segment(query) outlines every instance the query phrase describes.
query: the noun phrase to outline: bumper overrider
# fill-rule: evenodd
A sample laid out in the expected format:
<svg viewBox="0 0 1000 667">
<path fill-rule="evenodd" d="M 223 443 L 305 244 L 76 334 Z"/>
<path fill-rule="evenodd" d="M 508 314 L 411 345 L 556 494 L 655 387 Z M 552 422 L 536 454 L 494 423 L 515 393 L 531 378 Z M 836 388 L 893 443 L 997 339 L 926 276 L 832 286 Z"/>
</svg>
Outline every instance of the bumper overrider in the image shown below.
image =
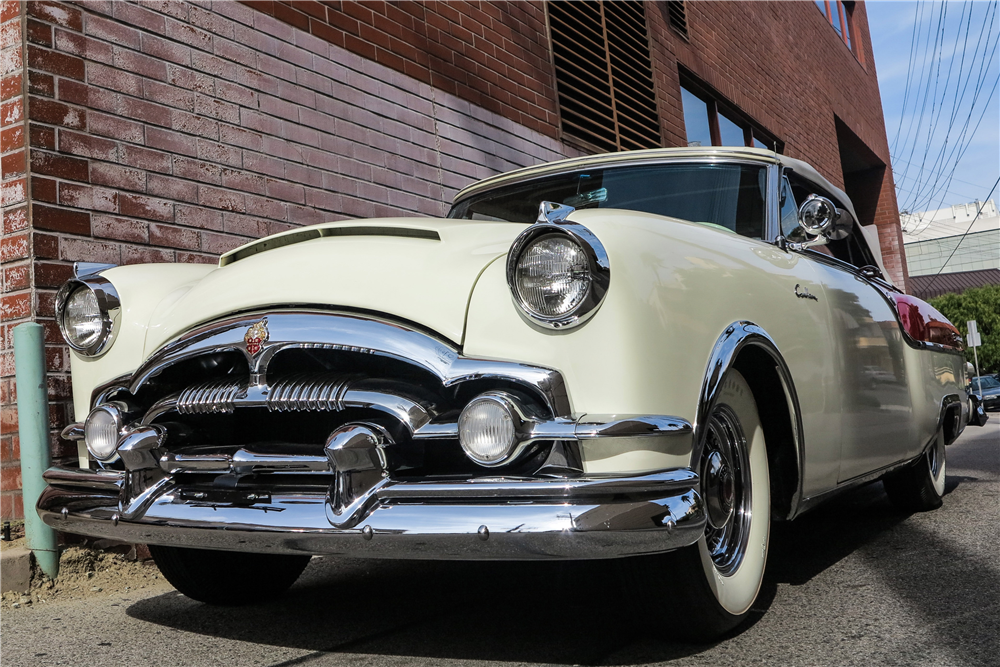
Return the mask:
<svg viewBox="0 0 1000 667">
<path fill-rule="evenodd" d="M 247 314 L 198 329 L 165 346 L 113 393 L 95 393 L 95 408 L 112 397 L 120 407 L 172 364 L 221 351 L 243 353 L 249 366 L 247 375 L 187 388 L 157 400 L 140 415 L 127 411 L 116 453 L 97 470 L 54 467 L 43 475 L 48 484 L 37 505 L 39 516 L 56 530 L 137 543 L 268 553 L 337 554 L 375 558 L 458 559 L 591 559 L 658 553 L 694 544 L 704 533 L 706 522 L 697 474 L 686 467 L 634 475 L 586 474 L 572 450 L 577 443 L 604 439 L 691 436 L 690 423 L 674 417 L 642 415 L 571 415 L 562 378 L 556 371 L 521 364 L 464 358 L 440 340 L 397 324 L 351 314 L 298 311 Z M 405 361 L 433 374 L 444 388 L 471 382 L 488 389 L 479 396 L 509 408 L 516 425 L 508 460 L 533 452 L 540 462 L 534 474 L 476 460 L 483 470 L 464 476 L 416 477 L 397 474 L 398 452 L 422 441 L 459 441 L 456 415 L 382 380 L 318 377 L 269 379 L 267 364 L 288 349 L 346 350 Z M 336 427 L 320 451 L 263 449 L 251 444 L 215 451 L 171 446 L 170 416 L 236 413 L 241 410 L 335 412 L 363 408 L 385 416 L 382 420 L 346 422 Z M 313 480 L 299 488 L 285 482 L 261 486 L 259 479 L 294 479 Z M 245 332 L 266 318 L 267 333 L 246 341 Z M 72 439 L 85 437 L 83 425 L 73 425 L 63 433 Z M 512 392 L 489 389 L 488 381 L 499 382 Z"/>
</svg>

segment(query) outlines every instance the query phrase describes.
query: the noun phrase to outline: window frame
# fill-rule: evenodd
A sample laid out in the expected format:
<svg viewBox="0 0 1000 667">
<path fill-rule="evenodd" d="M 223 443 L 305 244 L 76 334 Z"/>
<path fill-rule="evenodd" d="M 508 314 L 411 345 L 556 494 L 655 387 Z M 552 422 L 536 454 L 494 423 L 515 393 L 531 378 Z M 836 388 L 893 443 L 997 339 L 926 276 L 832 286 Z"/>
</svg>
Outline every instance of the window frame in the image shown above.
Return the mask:
<svg viewBox="0 0 1000 667">
<path fill-rule="evenodd" d="M 840 39 L 859 61 L 863 62 L 862 52 L 857 43 L 855 28 L 853 20 L 853 14 L 856 3 L 850 0 L 814 0 L 814 4 L 837 34 Z M 833 10 L 835 6 L 841 30 L 838 30 L 833 20 Z"/>
<path fill-rule="evenodd" d="M 683 69 L 679 68 L 680 77 L 679 88 L 686 91 L 706 104 L 708 115 L 708 123 L 712 146 L 723 147 L 720 130 L 719 117 L 720 113 L 743 130 L 744 140 L 743 147 L 754 147 L 754 140 L 760 141 L 766 148 L 779 154 L 783 153 L 784 143 L 768 131 L 751 117 L 729 102 L 708 86 L 699 81 Z M 687 123 L 685 118 L 685 141 L 687 141 Z M 682 117 L 684 117 L 683 102 L 682 103 Z M 682 92 L 679 98 L 684 97 Z"/>
</svg>

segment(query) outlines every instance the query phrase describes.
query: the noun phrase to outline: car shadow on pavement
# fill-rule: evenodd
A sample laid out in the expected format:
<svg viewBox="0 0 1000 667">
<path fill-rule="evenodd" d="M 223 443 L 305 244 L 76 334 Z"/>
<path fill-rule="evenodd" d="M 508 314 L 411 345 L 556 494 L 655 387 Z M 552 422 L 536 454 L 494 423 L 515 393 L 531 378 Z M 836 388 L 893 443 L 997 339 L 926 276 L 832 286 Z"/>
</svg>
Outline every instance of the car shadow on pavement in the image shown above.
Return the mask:
<svg viewBox="0 0 1000 667">
<path fill-rule="evenodd" d="M 539 563 L 481 562 L 373 561 L 330 557 L 315 558 L 291 591 L 280 600 L 242 607 L 211 607 L 172 592 L 137 602 L 127 609 L 129 616 L 151 623 L 198 634 L 311 651 L 282 665 L 308 664 L 330 653 L 356 653 L 417 658 L 565 664 L 640 664 L 668 661 L 702 652 L 711 647 L 673 643 L 648 624 L 638 624 L 630 595 L 622 590 L 618 567 L 608 562 Z M 779 584 L 802 585 L 847 556 L 895 533 L 891 540 L 928 540 L 903 523 L 909 516 L 892 508 L 878 483 L 849 492 L 790 524 L 775 524 L 764 586 L 747 623 L 732 636 L 748 633 L 773 604 Z M 922 590 L 907 588 L 899 592 L 919 606 Z M 950 491 L 958 480 L 949 479 Z"/>
</svg>

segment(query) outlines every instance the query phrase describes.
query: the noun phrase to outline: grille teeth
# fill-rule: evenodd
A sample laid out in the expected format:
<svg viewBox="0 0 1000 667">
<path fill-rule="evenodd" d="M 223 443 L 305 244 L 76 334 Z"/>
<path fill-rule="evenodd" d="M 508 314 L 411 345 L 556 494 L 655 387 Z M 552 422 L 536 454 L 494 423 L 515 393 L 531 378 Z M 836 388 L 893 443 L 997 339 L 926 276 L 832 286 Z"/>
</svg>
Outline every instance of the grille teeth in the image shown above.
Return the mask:
<svg viewBox="0 0 1000 667">
<path fill-rule="evenodd" d="M 361 376 L 348 376 L 304 374 L 294 376 L 278 381 L 266 390 L 266 396 L 261 402 L 251 401 L 256 406 L 264 407 L 273 412 L 292 412 L 301 411 L 336 412 L 345 409 L 344 398 L 351 384 Z M 247 398 L 248 384 L 240 381 L 224 380 L 193 385 L 182 391 L 177 401 L 177 409 L 180 414 L 205 414 L 232 413 L 240 400 Z"/>
<path fill-rule="evenodd" d="M 271 411 L 283 412 L 296 411 L 316 411 L 334 412 L 344 410 L 343 397 L 352 381 L 357 378 L 350 376 L 328 376 L 300 375 L 278 381 L 270 389 L 267 400 L 267 408 Z"/>
<path fill-rule="evenodd" d="M 177 409 L 180 414 L 205 414 L 232 413 L 235 408 L 235 400 L 241 391 L 245 392 L 245 385 L 228 381 L 216 381 L 190 387 L 182 391 L 177 401 Z"/>
</svg>

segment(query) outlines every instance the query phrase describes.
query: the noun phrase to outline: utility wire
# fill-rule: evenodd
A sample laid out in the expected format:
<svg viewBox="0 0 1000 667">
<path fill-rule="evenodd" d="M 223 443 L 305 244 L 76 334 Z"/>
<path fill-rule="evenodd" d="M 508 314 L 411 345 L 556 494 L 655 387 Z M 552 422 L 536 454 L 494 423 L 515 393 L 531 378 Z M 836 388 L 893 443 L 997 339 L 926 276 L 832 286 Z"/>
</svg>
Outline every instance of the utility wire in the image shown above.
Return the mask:
<svg viewBox="0 0 1000 667">
<path fill-rule="evenodd" d="M 929 284 L 921 292 L 926 293 L 930 291 L 934 284 L 971 230 L 973 226 L 978 219 L 982 211 L 983 207 L 979 207 L 976 215 L 966 230 L 962 235 L 957 244 Z M 986 197 L 984 203 L 989 201 L 1000 182 L 1000 176 Z"/>
<path fill-rule="evenodd" d="M 988 69 L 984 72 L 984 67 L 988 67 L 988 63 L 994 62 L 997 48 L 1000 43 L 1000 35 L 998 33 L 991 50 L 989 36 L 985 41 L 984 56 L 986 51 L 990 52 L 988 57 L 979 58 L 980 66 L 976 86 L 967 116 L 962 124 L 962 128 L 954 145 L 947 152 L 947 147 L 944 143 L 939 154 L 939 159 L 935 160 L 934 170 L 936 174 L 930 192 L 919 196 L 911 197 L 906 206 L 909 210 L 919 209 L 930 204 L 939 192 L 943 190 L 944 194 L 942 201 L 946 196 L 952 179 L 959 163 L 970 145 L 987 110 L 996 86 L 995 84 L 985 99 L 985 105 L 977 123 L 971 134 L 968 132 L 983 86 L 990 77 Z M 942 180 L 943 171 L 937 170 L 950 162 L 957 152 L 958 156 L 945 177 L 943 189 L 937 187 Z M 988 34 L 992 33 L 992 28 L 996 18 L 996 2 L 994 2 L 991 14 L 990 27 Z M 949 136 L 953 129 L 949 127 Z"/>
</svg>

